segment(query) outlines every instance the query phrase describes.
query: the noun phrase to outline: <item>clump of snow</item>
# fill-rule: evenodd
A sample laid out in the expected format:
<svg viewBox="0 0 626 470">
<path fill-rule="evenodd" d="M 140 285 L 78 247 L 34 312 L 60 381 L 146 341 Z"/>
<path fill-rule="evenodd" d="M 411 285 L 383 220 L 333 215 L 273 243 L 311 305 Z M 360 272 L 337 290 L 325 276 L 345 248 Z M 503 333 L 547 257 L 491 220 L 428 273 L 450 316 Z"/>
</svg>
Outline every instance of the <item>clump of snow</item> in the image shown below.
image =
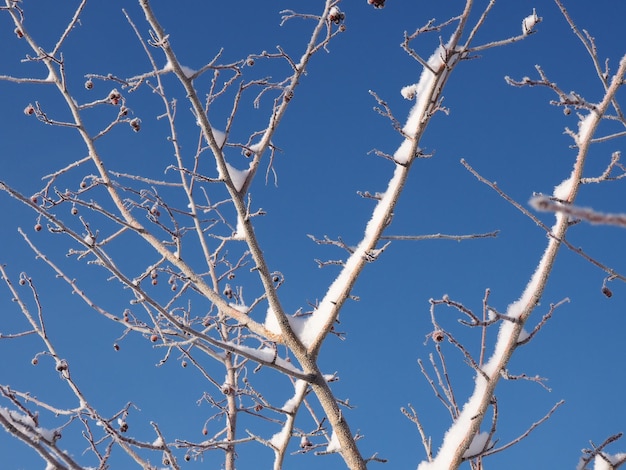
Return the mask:
<svg viewBox="0 0 626 470">
<path fill-rule="evenodd" d="M 319 317 L 314 314 L 308 317 L 298 317 L 288 316 L 287 318 L 290 326 L 296 336 L 298 337 L 305 347 L 309 347 L 312 344 L 320 330 L 319 324 L 317 324 Z M 266 318 L 264 324 L 265 328 L 271 332 L 277 334 L 281 334 L 281 329 L 274 311 L 269 307 L 266 314 Z"/>
<path fill-rule="evenodd" d="M 264 327 L 271 332 L 275 334 L 280 334 L 281 332 L 280 326 L 272 308 L 268 307 L 266 315 L 266 318 L 264 322 Z"/>
<path fill-rule="evenodd" d="M 569 197 L 573 188 L 575 179 L 573 173 L 570 177 L 562 181 L 559 185 L 555 186 L 553 193 L 553 197 L 557 199 L 562 201 L 566 201 Z"/>
<path fill-rule="evenodd" d="M 481 453 L 486 448 L 488 444 L 487 442 L 489 437 L 489 433 L 485 432 L 478 432 L 474 437 L 470 445 L 463 455 L 464 458 L 475 456 Z"/>
<path fill-rule="evenodd" d="M 342 449 L 340 445 L 339 440 L 334 430 L 331 436 L 331 439 L 325 451 L 330 453 L 333 452 L 338 452 Z"/>
<path fill-rule="evenodd" d="M 542 18 L 538 16 L 535 9 L 533 7 L 533 13 L 523 19 L 522 24 L 522 32 L 525 36 L 534 32 L 535 25 L 542 21 Z"/>
<path fill-rule="evenodd" d="M 236 190 L 240 191 L 244 184 L 249 174 L 250 170 L 249 168 L 245 170 L 239 170 L 235 168 L 227 162 L 225 162 L 226 167 L 231 180 Z M 220 177 L 225 179 L 225 176 L 220 173 Z M 219 173 L 219 167 L 218 170 Z"/>
<path fill-rule="evenodd" d="M 237 310 L 242 313 L 246 314 L 249 312 L 249 308 L 247 305 L 243 304 L 238 304 L 234 303 L 230 302 L 232 303 L 227 304 L 231 307 Z"/>
<path fill-rule="evenodd" d="M 87 245 L 92 246 L 94 245 L 95 241 L 94 237 L 89 234 L 87 234 L 83 239 L 83 240 Z"/>
<path fill-rule="evenodd" d="M 626 456 L 626 454 L 622 453 L 611 455 L 603 452 L 596 455 L 594 459 L 594 465 L 593 470 L 612 470 L 617 467 L 613 465 L 618 465 Z"/>
<path fill-rule="evenodd" d="M 258 154 L 260 151 L 262 147 L 262 140 L 257 143 L 252 145 L 251 145 L 248 147 L 251 152 Z"/>
<path fill-rule="evenodd" d="M 187 66 L 181 64 L 181 69 L 186 77 L 189 78 L 194 75 L 197 71 Z"/>
<path fill-rule="evenodd" d="M 295 392 L 293 397 L 289 398 L 281 408 L 284 412 L 288 413 L 292 413 L 295 409 L 295 407 L 299 404 L 299 400 L 301 400 L 301 396 L 303 395 L 304 391 L 308 384 L 303 380 L 298 379 L 295 384 Z"/>
<path fill-rule="evenodd" d="M 269 443 L 278 449 L 283 448 L 287 443 L 291 435 L 289 426 L 284 426 L 279 432 L 275 434 L 270 438 Z"/>
<path fill-rule="evenodd" d="M 216 142 L 218 146 L 218 147 L 222 148 L 226 139 L 226 137 L 225 133 L 216 129 L 212 127 L 211 126 L 211 131 Z"/>
<path fill-rule="evenodd" d="M 303 371 L 299 369 L 291 362 L 277 356 L 277 352 L 276 349 L 269 347 L 265 347 L 258 349 L 229 341 L 225 343 L 228 347 L 229 346 L 250 358 L 260 363 L 272 363 L 297 374 L 303 374 Z"/>
<path fill-rule="evenodd" d="M 578 133 L 576 137 L 576 142 L 579 146 L 586 142 L 590 135 L 592 127 L 596 121 L 596 116 L 595 112 L 591 112 L 578 122 Z"/>
<path fill-rule="evenodd" d="M 524 342 L 530 335 L 526 329 L 522 329 L 518 337 L 518 342 Z"/>
<path fill-rule="evenodd" d="M 233 233 L 232 238 L 234 240 L 245 240 L 245 234 L 243 222 L 242 218 L 238 215 L 237 221 L 237 225 L 235 233 Z"/>
<path fill-rule="evenodd" d="M 180 64 L 181 69 L 186 77 L 189 78 L 194 75 L 197 71 L 187 66 Z M 164 72 L 169 72 L 173 71 L 173 66 L 169 59 L 168 60 L 167 62 L 162 70 Z"/>
<path fill-rule="evenodd" d="M 401 94 L 405 99 L 409 100 L 413 100 L 417 95 L 417 84 L 411 84 L 413 85 L 408 85 L 402 88 L 401 90 Z"/>
<path fill-rule="evenodd" d="M 393 156 L 394 160 L 399 163 L 404 164 L 408 163 L 415 154 L 416 153 L 413 149 L 415 145 L 412 139 L 406 138 L 402 143 L 396 151 Z"/>
</svg>

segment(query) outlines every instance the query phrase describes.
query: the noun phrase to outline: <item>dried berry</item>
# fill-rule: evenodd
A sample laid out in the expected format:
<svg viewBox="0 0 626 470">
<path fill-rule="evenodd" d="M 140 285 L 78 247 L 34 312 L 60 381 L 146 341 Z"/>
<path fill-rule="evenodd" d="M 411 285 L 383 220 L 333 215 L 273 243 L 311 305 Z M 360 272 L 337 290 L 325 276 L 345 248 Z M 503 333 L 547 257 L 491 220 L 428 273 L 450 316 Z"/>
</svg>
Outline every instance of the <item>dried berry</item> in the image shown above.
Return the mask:
<svg viewBox="0 0 626 470">
<path fill-rule="evenodd" d="M 334 6 L 330 9 L 328 17 L 329 21 L 330 21 L 338 25 L 339 24 L 345 19 L 345 14 L 339 10 L 338 6 Z"/>
<path fill-rule="evenodd" d="M 86 89 L 91 90 L 94 86 L 93 81 L 90 79 L 88 79 L 85 83 L 84 85 Z"/>
<path fill-rule="evenodd" d="M 72 207 L 71 212 L 72 215 L 77 215 L 78 213 L 78 209 L 76 207 Z"/>
<path fill-rule="evenodd" d="M 37 231 L 41 231 L 42 229 L 42 225 L 38 223 L 34 226 L 34 230 Z"/>
<path fill-rule="evenodd" d="M 119 102 L 121 98 L 121 94 L 115 89 L 111 91 L 108 97 L 109 102 L 114 105 L 117 105 Z"/>
<path fill-rule="evenodd" d="M 439 330 L 433 332 L 432 335 L 433 340 L 438 343 L 442 342 L 445 338 L 445 335 L 443 331 Z"/>
<path fill-rule="evenodd" d="M 368 0 L 368 3 L 376 8 L 383 8 L 385 5 L 385 0 Z"/>
<path fill-rule="evenodd" d="M 141 120 L 138 118 L 133 118 L 129 123 L 134 132 L 139 132 L 141 128 Z"/>
<path fill-rule="evenodd" d="M 230 299 L 232 299 L 233 295 L 233 293 L 232 289 L 228 283 L 224 289 L 223 294 L 223 295 Z"/>
<path fill-rule="evenodd" d="M 18 38 L 22 38 L 24 35 L 22 30 L 18 27 L 17 26 L 14 30 L 14 32 Z"/>
<path fill-rule="evenodd" d="M 120 350 L 120 346 L 116 343 L 115 344 L 114 342 L 113 347 L 115 351 L 119 351 Z"/>
<path fill-rule="evenodd" d="M 28 115 L 32 115 L 35 113 L 35 109 L 33 105 L 31 103 L 24 108 L 24 114 Z"/>
<path fill-rule="evenodd" d="M 611 298 L 613 294 L 611 290 L 607 287 L 605 286 L 602 287 L 602 292 L 607 298 Z"/>
<path fill-rule="evenodd" d="M 152 336 L 151 334 L 150 340 L 153 342 L 157 342 L 158 338 L 159 337 L 155 334 L 153 334 Z"/>
</svg>

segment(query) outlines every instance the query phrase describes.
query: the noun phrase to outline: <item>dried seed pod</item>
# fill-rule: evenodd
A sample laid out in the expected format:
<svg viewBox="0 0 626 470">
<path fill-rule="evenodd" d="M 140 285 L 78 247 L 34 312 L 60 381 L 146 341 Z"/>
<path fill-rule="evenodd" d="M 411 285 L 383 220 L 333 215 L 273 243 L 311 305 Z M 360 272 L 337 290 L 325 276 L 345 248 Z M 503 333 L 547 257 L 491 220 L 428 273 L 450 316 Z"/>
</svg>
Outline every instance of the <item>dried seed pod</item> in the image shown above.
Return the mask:
<svg viewBox="0 0 626 470">
<path fill-rule="evenodd" d="M 611 298 L 613 294 L 611 290 L 607 287 L 605 286 L 602 287 L 602 292 L 607 298 Z"/>
</svg>

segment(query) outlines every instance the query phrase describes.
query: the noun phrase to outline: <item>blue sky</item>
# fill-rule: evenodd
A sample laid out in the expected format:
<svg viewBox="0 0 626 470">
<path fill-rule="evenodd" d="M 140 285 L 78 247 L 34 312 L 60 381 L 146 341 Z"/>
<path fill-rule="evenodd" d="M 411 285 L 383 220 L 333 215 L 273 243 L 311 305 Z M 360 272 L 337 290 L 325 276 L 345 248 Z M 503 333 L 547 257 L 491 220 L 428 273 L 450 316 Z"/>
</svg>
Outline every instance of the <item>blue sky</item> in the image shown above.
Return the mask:
<svg viewBox="0 0 626 470">
<path fill-rule="evenodd" d="M 577 117 L 548 104 L 555 97 L 545 89 L 511 88 L 503 76 L 536 78 L 535 63 L 566 91 L 575 90 L 592 102 L 601 99 L 602 89 L 588 57 L 554 3 L 499 2 L 477 38 L 476 45 L 519 34 L 522 19 L 535 9 L 543 19 L 536 34 L 517 44 L 486 51 L 455 69 L 444 94 L 449 115 L 435 115 L 420 146 L 434 158 L 417 161 L 387 234 L 476 233 L 500 230 L 498 238 L 460 242 L 438 240 L 395 242 L 376 263 L 369 265 L 353 290 L 360 300 L 345 305 L 338 330 L 347 332 L 345 342 L 331 337 L 323 347 L 320 362 L 324 370 L 341 376 L 333 390 L 357 408 L 346 413 L 352 429 L 366 436 L 359 442 L 365 457 L 377 452 L 394 468 L 415 468 L 424 455 L 416 428 L 398 412 L 407 402 L 415 406 L 436 448 L 451 420 L 418 370 L 417 359 L 427 360 L 433 344 L 424 341 L 431 330 L 428 299 L 447 295 L 479 312 L 485 289 L 491 289 L 490 304 L 501 312 L 521 294 L 546 245 L 546 233 L 467 172 L 458 161 L 462 158 L 524 205 L 534 192 L 548 193 L 569 174 L 575 154 L 564 128 L 576 129 Z M 358 197 L 357 191 L 383 191 L 393 170 L 390 163 L 367 153 L 375 148 L 392 154 L 402 140 L 386 120 L 371 110 L 375 103 L 367 90 L 378 92 L 403 122 L 411 106 L 399 93 L 401 87 L 416 82 L 422 69 L 399 48 L 403 31 L 413 31 L 434 17 L 441 21 L 461 11 L 463 2 L 388 1 L 385 9 L 375 10 L 362 1 L 344 1 L 340 6 L 346 14 L 346 31 L 314 58 L 273 141 L 281 150 L 273 161 L 279 184 L 265 183 L 261 172 L 251 189 L 255 205 L 268 211 L 255 227 L 270 267 L 285 274 L 282 303 L 290 313 L 320 299 L 338 271 L 331 266 L 320 270 L 313 260 L 343 257 L 339 249 L 314 245 L 306 235 L 341 237 L 349 244 L 357 244 L 373 207 L 372 201 Z M 537 322 L 553 302 L 570 299 L 531 343 L 516 352 L 509 371 L 547 377 L 551 392 L 524 381 L 501 382 L 497 394 L 500 407 L 500 444 L 518 436 L 562 398 L 567 403 L 521 444 L 488 459 L 486 465 L 511 469 L 575 467 L 581 448 L 624 430 L 623 373 L 624 285 L 613 281 L 611 300 L 600 293 L 604 274 L 575 254 L 563 250 L 532 323 Z M 72 366 L 74 375 L 103 414 L 115 412 L 131 400 L 140 410 L 132 413 L 132 432 L 149 440 L 149 421 L 157 421 L 168 436 L 200 440 L 203 423 L 212 414 L 208 404 L 196 405 L 207 386 L 198 374 L 173 359 L 157 369 L 162 352 L 135 334 L 123 340 L 118 353 L 111 348 L 123 330 L 92 312 L 31 253 L 15 229 L 20 225 L 98 301 L 117 313 L 127 306 L 124 292 L 95 267 L 64 259 L 70 241 L 30 230 L 37 218 L 25 207 L 2 193 L 4 222 L 0 228 L 0 261 L 15 278 L 23 270 L 36 280 L 54 341 Z M 299 58 L 313 23 L 296 19 L 279 26 L 281 9 L 302 7 L 283 0 L 270 2 L 169 2 L 154 7 L 182 64 L 198 69 L 222 48 L 224 63 L 280 46 Z M 43 186 L 39 178 L 85 155 L 85 150 L 74 131 L 46 126 L 21 112 L 28 103 L 38 101 L 61 120 L 67 114 L 51 87 L 0 82 L 3 157 L 0 162 L 0 178 L 28 196 Z M 129 76 L 149 70 L 149 63 L 120 9 L 125 8 L 146 39 L 148 28 L 135 2 L 92 2 L 63 48 L 71 90 L 84 102 L 111 86 L 99 81 L 91 92 L 83 87 L 85 73 Z M 146 87 L 129 96 L 128 106 L 143 120 L 141 133 L 118 128 L 98 144 L 110 169 L 159 177 L 172 160 L 159 102 Z M 42 345 L 30 338 L 1 342 L 0 381 L 64 407 L 73 404 L 49 362 L 32 368 L 29 361 Z M 608 58 L 613 71 L 626 49 L 619 39 L 626 7 L 620 0 L 601 0 L 590 7 L 584 2 L 565 3 L 574 20 L 596 38 L 600 58 Z M 624 272 L 623 229 L 578 225 L 568 235 L 571 242 L 620 272 Z M 30 33 L 50 49 L 78 3 L 31 1 L 23 4 Z M 19 62 L 28 51 L 5 14 L 0 15 L 0 75 L 46 77 L 39 65 Z M 624 187 L 618 182 L 583 187 L 578 204 L 609 212 L 623 212 Z M 0 433 L 2 468 L 44 468 L 39 458 L 5 433 Z M 246 99 L 230 138 L 244 141 L 267 123 L 269 99 L 257 110 Z M 447 345 L 451 376 L 461 402 L 471 391 L 472 375 L 453 346 Z M 180 101 L 183 147 L 193 154 L 198 139 L 182 90 L 167 79 L 170 92 Z M 593 147 L 586 175 L 598 176 L 622 142 L 614 141 Z M 24 325 L 3 286 L 0 290 L 1 333 L 15 331 Z M 344 468 L 337 457 L 290 456 L 284 468 Z M 280 406 L 292 393 L 277 374 L 265 373 L 261 389 Z M 239 468 L 257 468 L 254 463 L 271 461 L 271 451 L 255 444 L 241 450 Z M 133 271 L 148 253 L 133 246 L 119 247 L 120 264 Z M 226 99 L 216 102 L 209 115 L 213 127 L 223 128 L 232 104 Z M 460 331 L 453 314 L 442 309 L 438 318 L 476 349 L 478 335 Z M 285 73 L 277 64 L 258 61 L 246 78 Z M 425 58 L 431 55 L 440 38 L 435 34 L 418 39 L 413 45 Z M 61 442 L 78 456 L 85 447 L 67 432 Z M 251 429 L 269 438 L 279 426 L 250 422 Z M 209 456 L 204 463 L 188 464 L 188 468 L 217 468 L 221 455 Z M 96 110 L 87 118 L 94 129 L 107 118 Z M 78 171 L 59 183 L 75 186 L 84 174 Z M 246 164 L 235 149 L 227 154 L 235 166 Z M 322 2 L 314 2 L 305 11 L 318 13 Z M 208 78 L 197 81 L 197 88 L 207 90 Z M 540 214 L 540 219 L 551 226 L 552 215 Z"/>
</svg>

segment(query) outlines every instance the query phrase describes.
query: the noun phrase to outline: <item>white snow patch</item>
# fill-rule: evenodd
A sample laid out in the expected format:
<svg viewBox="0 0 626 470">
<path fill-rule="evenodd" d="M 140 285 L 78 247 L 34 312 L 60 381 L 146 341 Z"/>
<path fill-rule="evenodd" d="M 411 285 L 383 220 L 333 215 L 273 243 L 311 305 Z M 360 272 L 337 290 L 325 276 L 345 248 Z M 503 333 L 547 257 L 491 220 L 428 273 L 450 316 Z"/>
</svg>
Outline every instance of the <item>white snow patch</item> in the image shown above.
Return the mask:
<svg viewBox="0 0 626 470">
<path fill-rule="evenodd" d="M 585 143 L 590 136 L 591 131 L 592 127 L 596 120 L 596 116 L 595 112 L 591 112 L 578 122 L 579 129 L 576 138 L 576 144 L 579 146 Z"/>
<path fill-rule="evenodd" d="M 264 322 L 264 327 L 271 332 L 275 334 L 281 334 L 281 330 L 276 316 L 273 311 L 272 307 L 268 307 L 266 314 L 266 318 Z"/>
<path fill-rule="evenodd" d="M 522 24 L 522 32 L 525 36 L 533 32 L 536 25 L 537 24 L 542 21 L 542 18 L 538 16 L 535 9 L 533 7 L 533 13 L 523 19 Z"/>
<path fill-rule="evenodd" d="M 181 69 L 186 77 L 189 78 L 194 75 L 197 71 L 187 66 L 181 64 Z"/>
<path fill-rule="evenodd" d="M 152 445 L 156 447 L 160 447 L 165 445 L 165 444 L 162 438 L 160 436 L 154 441 L 153 441 Z"/>
<path fill-rule="evenodd" d="M 564 201 L 568 200 L 569 197 L 574 186 L 575 179 L 575 175 L 573 173 L 570 177 L 562 181 L 559 185 L 555 186 L 553 193 L 553 197 L 559 200 Z"/>
<path fill-rule="evenodd" d="M 237 219 L 237 224 L 236 229 L 234 234 L 233 232 L 232 239 L 235 240 L 245 240 L 245 233 L 244 228 L 243 221 L 239 215 Z"/>
<path fill-rule="evenodd" d="M 226 167 L 231 180 L 236 190 L 240 191 L 244 184 L 249 174 L 250 170 L 249 168 L 245 170 L 239 170 L 235 168 L 227 162 L 225 162 Z M 225 179 L 225 176 L 220 172 L 218 167 L 218 172 L 220 173 L 220 177 Z"/>
<path fill-rule="evenodd" d="M 296 367 L 293 363 L 277 356 L 277 351 L 273 348 L 269 347 L 265 347 L 258 349 L 228 341 L 225 344 L 244 354 L 248 357 L 254 358 L 260 363 L 272 363 L 297 374 L 304 374 L 304 372 Z"/>
<path fill-rule="evenodd" d="M 319 318 L 315 313 L 307 317 L 299 317 L 287 316 L 289 324 L 295 335 L 298 337 L 305 347 L 310 347 L 321 328 L 317 323 Z M 270 332 L 277 334 L 281 334 L 281 329 L 274 311 L 269 306 L 268 308 L 264 325 Z"/>
<path fill-rule="evenodd" d="M 189 78 L 194 75 L 197 71 L 187 66 L 180 64 L 180 67 L 184 75 L 188 78 Z M 167 63 L 165 65 L 162 70 L 164 72 L 170 72 L 174 69 L 172 64 L 168 59 Z"/>
<path fill-rule="evenodd" d="M 595 456 L 594 461 L 594 465 L 593 470 L 613 470 L 615 465 L 619 464 L 626 457 L 626 453 L 620 453 L 612 455 L 606 453 L 602 453 Z"/>
<path fill-rule="evenodd" d="M 295 409 L 295 407 L 299 404 L 298 402 L 308 384 L 304 381 L 298 379 L 295 384 L 295 391 L 294 396 L 287 400 L 281 409 L 287 413 L 292 413 Z"/>
<path fill-rule="evenodd" d="M 326 452 L 338 452 L 342 449 L 340 445 L 339 440 L 335 432 L 333 430 L 330 441 L 326 449 Z"/>
<path fill-rule="evenodd" d="M 225 142 L 226 138 L 226 137 L 225 133 L 212 127 L 211 126 L 211 131 L 216 142 L 218 146 L 218 147 L 222 148 Z"/>
<path fill-rule="evenodd" d="M 518 342 L 522 342 L 526 340 L 530 335 L 530 334 L 526 329 L 522 329 L 518 337 Z"/>
<path fill-rule="evenodd" d="M 257 154 L 261 151 L 262 147 L 262 141 L 258 142 L 258 143 L 251 145 L 248 147 L 250 151 L 256 154 Z"/>
<path fill-rule="evenodd" d="M 457 419 L 445 434 L 443 443 L 438 452 L 436 457 L 432 462 L 424 461 L 419 464 L 418 470 L 449 470 L 452 458 L 459 444 L 463 439 L 477 413 L 486 388 L 486 382 L 482 375 L 477 375 L 475 383 L 475 388 L 473 393 L 466 403 Z M 504 324 L 510 324 L 510 322 L 504 322 Z"/>
<path fill-rule="evenodd" d="M 249 311 L 250 310 L 248 306 L 244 304 L 238 304 L 230 302 L 228 305 L 236 310 L 237 310 L 242 313 L 247 314 Z"/>
<path fill-rule="evenodd" d="M 489 433 L 485 432 L 478 432 L 474 437 L 470 445 L 466 451 L 463 455 L 464 458 L 475 456 L 481 453 L 486 448 L 488 444 L 487 442 L 489 437 Z"/>
<path fill-rule="evenodd" d="M 415 154 L 417 149 L 413 150 L 415 146 L 413 139 L 406 138 L 402 143 L 396 151 L 393 156 L 394 160 L 399 163 L 404 164 L 408 163 Z"/>
<path fill-rule="evenodd" d="M 269 443 L 278 449 L 285 447 L 291 435 L 290 430 L 288 426 L 284 426 L 279 432 L 275 434 L 270 438 Z"/>
<path fill-rule="evenodd" d="M 593 470 L 613 470 L 614 467 L 612 466 L 610 462 L 607 462 L 604 457 L 600 455 L 596 455 L 594 459 L 594 463 Z"/>
</svg>

